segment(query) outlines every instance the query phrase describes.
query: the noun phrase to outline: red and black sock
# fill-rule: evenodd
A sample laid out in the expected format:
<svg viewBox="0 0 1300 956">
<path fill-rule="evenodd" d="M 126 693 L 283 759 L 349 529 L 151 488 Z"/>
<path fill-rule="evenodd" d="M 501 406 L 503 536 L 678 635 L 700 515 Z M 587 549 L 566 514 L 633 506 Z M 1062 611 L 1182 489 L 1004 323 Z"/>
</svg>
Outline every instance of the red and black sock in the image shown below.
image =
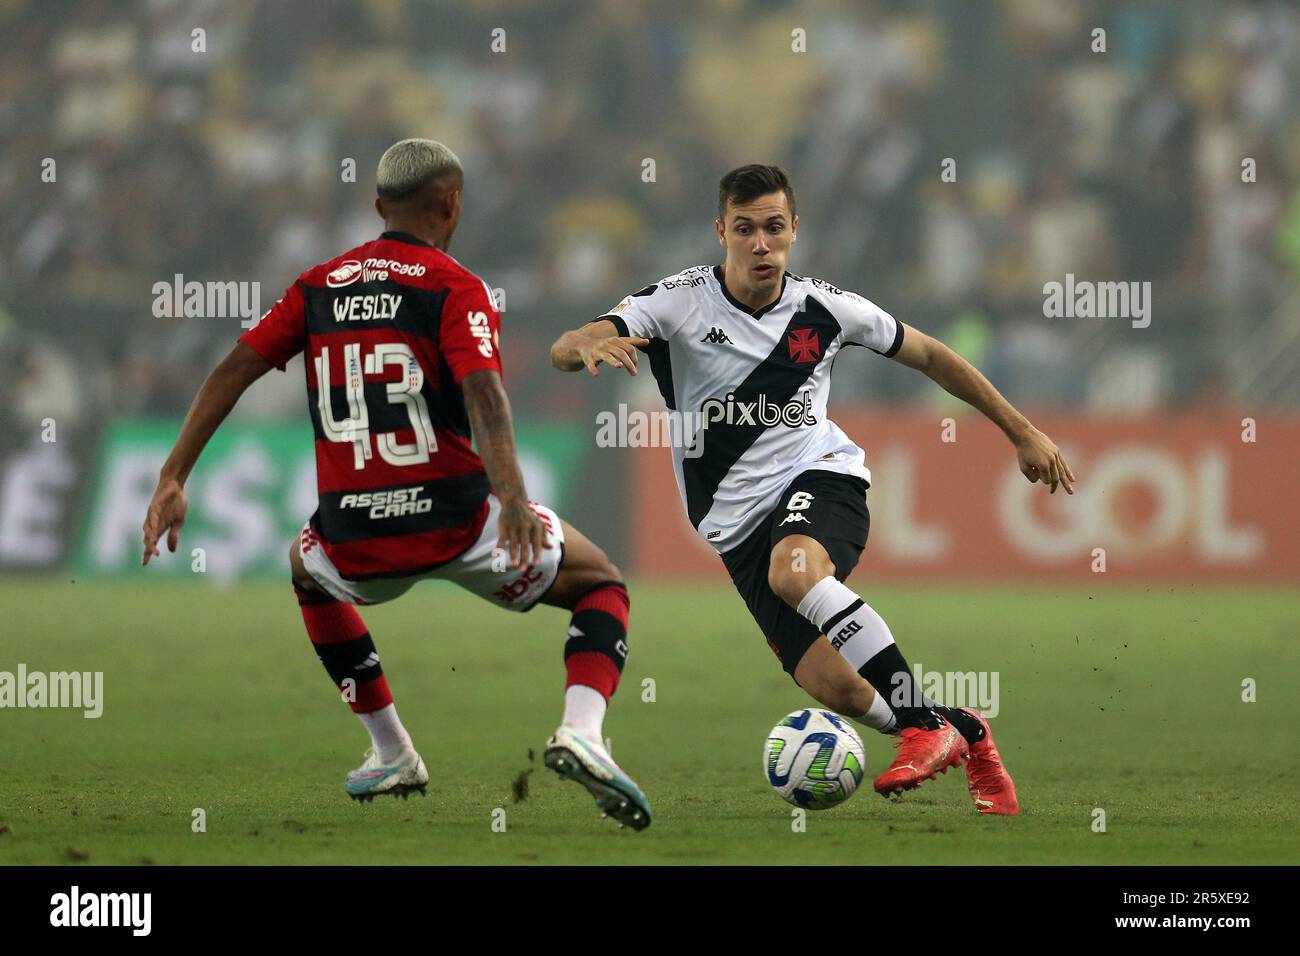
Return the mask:
<svg viewBox="0 0 1300 956">
<path fill-rule="evenodd" d="M 295 592 L 309 637 L 322 664 L 354 712 L 361 714 L 378 710 L 392 703 L 393 699 L 371 636 L 357 610 L 327 595 L 306 592 L 295 585 Z"/>
<path fill-rule="evenodd" d="M 627 632 L 630 601 L 627 589 L 621 582 L 611 581 L 599 584 L 580 598 L 574 607 L 564 653 L 567 676 L 566 686 L 581 685 L 593 688 L 608 700 L 617 688 L 627 656 Z"/>
</svg>

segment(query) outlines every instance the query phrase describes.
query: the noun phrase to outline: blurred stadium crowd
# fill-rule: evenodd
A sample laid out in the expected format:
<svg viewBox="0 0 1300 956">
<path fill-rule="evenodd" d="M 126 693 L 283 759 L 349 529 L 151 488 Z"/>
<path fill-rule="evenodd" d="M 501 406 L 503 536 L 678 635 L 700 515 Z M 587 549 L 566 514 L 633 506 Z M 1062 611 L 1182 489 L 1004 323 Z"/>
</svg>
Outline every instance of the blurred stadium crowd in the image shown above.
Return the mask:
<svg viewBox="0 0 1300 956">
<path fill-rule="evenodd" d="M 720 258 L 712 228 L 718 176 L 740 162 L 779 161 L 793 174 L 802 229 L 791 267 L 861 293 L 968 354 L 1018 403 L 1129 411 L 1234 400 L 1296 404 L 1300 195 L 1300 7 L 1286 0 L 1175 0 L 1141 3 L 1017 0 L 787 4 L 754 0 L 513 0 L 140 0 L 0 0 L 0 351 L 11 374 L 0 377 L 1 401 L 24 424 L 51 415 L 75 423 L 107 414 L 178 414 L 239 331 L 238 319 L 155 318 L 152 285 L 181 273 L 189 281 L 259 281 L 265 310 L 301 270 L 377 233 L 372 176 L 380 152 L 398 137 L 433 136 L 456 149 L 468 169 L 465 215 L 451 253 L 505 292 L 507 381 L 524 416 L 573 415 L 594 393 L 563 387 L 546 362 L 550 339 L 667 273 Z M 1153 282 L 1153 325 L 1139 331 L 1122 320 L 1044 318 L 1042 285 L 1066 277 Z M 917 401 L 923 381 L 857 366 L 836 380 L 841 400 Z M 302 381 L 294 373 L 259 391 L 241 415 L 300 415 Z M 1242 158 L 1255 159 L 1258 182 L 1242 183 Z M 1093 27 L 1106 29 L 1106 53 L 1091 52 Z M 45 158 L 57 161 L 57 182 L 39 180 Z M 956 182 L 939 179 L 944 158 L 956 159 Z M 206 52 L 192 52 L 192 28 L 205 29 Z M 807 53 L 792 52 L 794 29 L 806 30 Z M 340 178 L 346 158 L 356 160 L 356 182 Z M 505 29 L 505 52 L 491 50 L 495 28 Z"/>
</svg>

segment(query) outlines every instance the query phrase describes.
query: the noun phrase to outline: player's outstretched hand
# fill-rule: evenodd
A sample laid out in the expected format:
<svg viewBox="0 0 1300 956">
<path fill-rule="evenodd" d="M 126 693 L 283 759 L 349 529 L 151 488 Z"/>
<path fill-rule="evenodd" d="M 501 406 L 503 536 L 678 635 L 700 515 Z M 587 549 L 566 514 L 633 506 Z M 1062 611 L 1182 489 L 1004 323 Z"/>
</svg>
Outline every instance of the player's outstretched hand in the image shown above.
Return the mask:
<svg viewBox="0 0 1300 956">
<path fill-rule="evenodd" d="M 589 338 L 580 348 L 580 355 L 589 372 L 594 376 L 598 374 L 597 367 L 602 361 L 616 368 L 626 367 L 630 375 L 637 375 L 637 347 L 644 346 L 650 342 L 647 338 L 633 336 L 623 337 L 615 337 L 605 338 Z"/>
<path fill-rule="evenodd" d="M 1051 486 L 1050 493 L 1054 493 L 1059 483 L 1068 494 L 1073 494 L 1073 484 L 1075 477 L 1064 460 L 1059 449 L 1045 434 L 1030 426 L 1028 433 L 1015 443 L 1020 469 L 1029 482 L 1040 481 Z"/>
<path fill-rule="evenodd" d="M 524 498 L 502 502 L 499 524 L 498 549 L 509 557 L 512 565 L 517 568 L 529 567 L 541 561 L 543 551 L 551 547 L 546 541 L 546 527 Z"/>
<path fill-rule="evenodd" d="M 143 528 L 144 546 L 142 564 L 147 565 L 151 557 L 161 553 L 157 546 L 159 540 L 166 532 L 168 550 L 174 553 L 178 544 L 180 532 L 186 518 L 187 502 L 182 485 L 174 479 L 162 479 L 155 491 L 149 506 Z"/>
</svg>

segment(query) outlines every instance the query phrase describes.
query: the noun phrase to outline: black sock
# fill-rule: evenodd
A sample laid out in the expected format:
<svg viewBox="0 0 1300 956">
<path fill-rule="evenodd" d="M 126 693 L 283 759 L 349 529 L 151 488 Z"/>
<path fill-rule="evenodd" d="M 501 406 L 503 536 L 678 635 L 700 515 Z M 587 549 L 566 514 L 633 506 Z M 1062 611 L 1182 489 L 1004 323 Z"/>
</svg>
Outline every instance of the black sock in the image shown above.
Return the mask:
<svg viewBox="0 0 1300 956">
<path fill-rule="evenodd" d="M 935 729 L 941 725 L 942 719 L 936 710 L 934 702 L 927 699 L 913 680 L 911 671 L 896 644 L 892 643 L 873 655 L 858 671 L 886 701 L 896 715 L 900 727 L 916 727 L 928 730 Z"/>
<path fill-rule="evenodd" d="M 859 672 L 888 703 L 895 714 L 901 727 L 915 727 L 927 730 L 934 730 L 945 720 L 958 730 L 970 745 L 984 738 L 983 728 L 974 717 L 962 710 L 941 705 L 929 699 L 915 682 L 910 668 L 896 645 L 891 643 L 866 662 Z"/>
<path fill-rule="evenodd" d="M 966 711 L 961 709 L 938 705 L 935 709 L 940 714 L 962 734 L 968 744 L 974 744 L 984 738 L 984 729 L 977 719 Z"/>
</svg>

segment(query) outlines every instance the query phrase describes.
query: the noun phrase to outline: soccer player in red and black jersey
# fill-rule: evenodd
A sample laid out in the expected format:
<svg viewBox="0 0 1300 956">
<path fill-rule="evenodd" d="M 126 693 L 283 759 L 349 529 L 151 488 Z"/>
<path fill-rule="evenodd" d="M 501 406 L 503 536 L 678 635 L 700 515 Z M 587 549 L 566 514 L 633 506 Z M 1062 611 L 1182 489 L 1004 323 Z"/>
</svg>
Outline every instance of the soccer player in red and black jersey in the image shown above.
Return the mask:
<svg viewBox="0 0 1300 956">
<path fill-rule="evenodd" d="M 303 351 L 317 463 L 318 508 L 289 550 L 293 584 L 310 640 L 329 674 L 371 735 L 373 745 L 361 767 L 348 774 L 345 791 L 355 799 L 425 790 L 429 775 L 397 713 L 372 637 L 354 606 L 390 601 L 426 578 L 446 579 L 508 610 L 526 611 L 540 601 L 573 612 L 564 651 L 567 675 L 563 721 L 544 751 L 547 766 L 587 787 L 606 814 L 639 830 L 650 823 L 650 803 L 635 782 L 614 763 L 603 745 L 602 720 L 625 663 L 629 599 L 619 571 L 599 548 L 545 506 L 528 500 L 516 454 L 509 401 L 502 385 L 498 313 L 486 284 L 445 252 L 460 219 L 464 180 L 462 167 L 452 151 L 431 140 L 409 139 L 390 146 L 379 163 L 375 207 L 386 226 L 381 236 L 303 273 L 210 375 L 191 406 L 143 522 L 145 565 L 163 538 L 174 552 L 186 513 L 185 483 L 206 443 L 249 385 Z"/>
</svg>

